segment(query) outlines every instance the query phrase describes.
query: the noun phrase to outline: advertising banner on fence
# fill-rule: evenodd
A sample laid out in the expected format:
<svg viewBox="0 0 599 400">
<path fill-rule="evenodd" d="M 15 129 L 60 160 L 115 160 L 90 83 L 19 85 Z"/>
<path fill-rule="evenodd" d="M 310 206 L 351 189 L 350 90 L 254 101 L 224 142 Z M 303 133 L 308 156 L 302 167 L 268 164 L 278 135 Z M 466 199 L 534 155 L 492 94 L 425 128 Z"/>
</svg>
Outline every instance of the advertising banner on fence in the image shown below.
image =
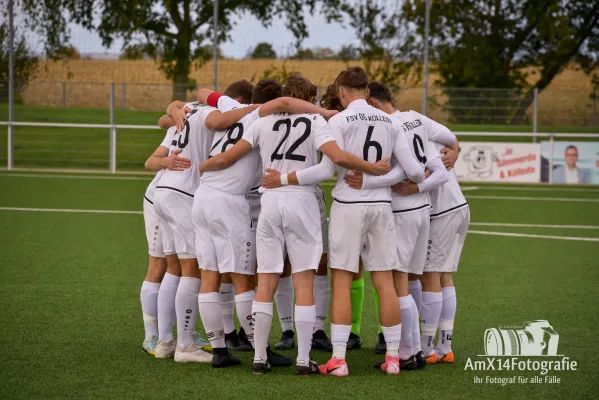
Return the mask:
<svg viewBox="0 0 599 400">
<path fill-rule="evenodd" d="M 458 180 L 473 181 L 502 182 L 539 182 L 541 177 L 540 168 L 541 144 L 482 142 L 460 142 L 460 154 L 455 165 Z"/>
<path fill-rule="evenodd" d="M 562 141 L 555 141 L 553 147 L 552 183 L 559 184 L 599 184 L 599 142 L 584 142 Z M 549 182 L 549 166 L 551 158 L 551 142 L 547 141 L 541 142 L 542 162 L 542 182 Z"/>
</svg>

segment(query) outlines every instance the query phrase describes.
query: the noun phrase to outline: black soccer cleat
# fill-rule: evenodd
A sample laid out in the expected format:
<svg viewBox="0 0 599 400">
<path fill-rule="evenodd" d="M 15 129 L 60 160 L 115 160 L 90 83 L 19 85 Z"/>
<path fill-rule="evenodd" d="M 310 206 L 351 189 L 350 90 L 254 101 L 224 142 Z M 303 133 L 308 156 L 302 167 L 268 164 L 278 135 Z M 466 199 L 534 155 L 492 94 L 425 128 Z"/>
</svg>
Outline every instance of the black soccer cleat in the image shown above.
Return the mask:
<svg viewBox="0 0 599 400">
<path fill-rule="evenodd" d="M 235 330 L 230 333 L 225 334 L 225 341 L 227 348 L 233 351 L 252 351 L 253 349 L 250 343 L 247 344 L 242 342 L 241 341 Z"/>
<path fill-rule="evenodd" d="M 275 367 L 283 367 L 291 365 L 293 361 L 292 360 L 291 358 L 287 357 L 277 353 L 273 352 L 270 347 L 267 347 L 267 361 L 270 366 Z"/>
<path fill-rule="evenodd" d="M 264 374 L 269 372 L 271 368 L 270 364 L 267 362 L 255 362 L 255 360 L 252 364 L 252 373 L 258 375 Z"/>
<path fill-rule="evenodd" d="M 308 364 L 309 365 L 304 365 L 296 364 L 296 375 L 302 376 L 313 375 L 317 375 L 319 374 L 318 365 L 315 361 L 310 360 Z"/>
<path fill-rule="evenodd" d="M 241 344 L 248 346 L 253 350 L 253 347 L 243 327 L 241 327 L 239 331 L 238 337 Z"/>
<path fill-rule="evenodd" d="M 379 333 L 378 341 L 373 350 L 375 354 L 386 354 L 387 349 L 386 344 L 386 342 L 383 333 Z"/>
<path fill-rule="evenodd" d="M 280 350 L 289 350 L 295 347 L 294 332 L 293 330 L 287 330 L 282 333 L 282 335 L 280 341 L 275 345 L 275 349 Z"/>
<path fill-rule="evenodd" d="M 213 351 L 212 368 L 223 368 L 231 366 L 239 365 L 241 362 L 239 358 L 229 352 L 227 348 L 214 348 Z"/>
<path fill-rule="evenodd" d="M 354 333 L 350 333 L 347 345 L 347 350 L 361 349 L 362 345 L 362 341 L 360 337 Z"/>
<path fill-rule="evenodd" d="M 422 369 L 427 366 L 426 357 L 423 352 L 424 351 L 419 351 L 415 356 L 417 367 L 417 369 Z"/>
<path fill-rule="evenodd" d="M 332 347 L 332 343 L 323 330 L 319 330 L 313 333 L 312 344 L 312 349 L 327 352 L 332 352 L 333 348 Z"/>
</svg>

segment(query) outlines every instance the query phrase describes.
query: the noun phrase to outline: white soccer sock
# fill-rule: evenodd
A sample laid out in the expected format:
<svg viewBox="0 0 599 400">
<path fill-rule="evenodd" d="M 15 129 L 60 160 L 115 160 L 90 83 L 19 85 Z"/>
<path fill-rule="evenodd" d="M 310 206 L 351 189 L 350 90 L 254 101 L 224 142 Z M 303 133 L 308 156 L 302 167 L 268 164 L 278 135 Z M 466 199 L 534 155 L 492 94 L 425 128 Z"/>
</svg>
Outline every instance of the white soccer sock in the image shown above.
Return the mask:
<svg viewBox="0 0 599 400">
<path fill-rule="evenodd" d="M 333 357 L 340 359 L 345 359 L 345 356 L 347 348 L 347 343 L 349 339 L 351 329 L 351 325 L 343 325 L 331 324 L 331 339 L 333 347 Z"/>
<path fill-rule="evenodd" d="M 280 278 L 274 297 L 280 321 L 282 331 L 293 330 L 293 317 L 294 295 L 293 283 L 291 276 L 286 278 Z"/>
<path fill-rule="evenodd" d="M 414 301 L 418 313 L 419 315 L 421 311 L 422 299 L 422 286 L 420 280 L 415 280 L 413 281 L 409 281 L 408 284 L 408 291 L 409 293 L 412 297 Z"/>
<path fill-rule="evenodd" d="M 222 314 L 225 334 L 232 333 L 235 329 L 234 320 L 235 298 L 235 289 L 234 284 L 230 283 L 221 283 L 220 288 L 220 306 Z"/>
<path fill-rule="evenodd" d="M 314 327 L 314 331 L 324 330 L 325 324 L 327 318 L 329 303 L 330 288 L 330 284 L 328 276 L 320 276 L 316 275 L 314 278 L 314 285 L 313 289 L 315 303 L 316 317 L 316 321 Z"/>
<path fill-rule="evenodd" d="M 273 310 L 273 303 L 263 303 L 254 301 L 252 308 L 252 315 L 254 322 L 254 347 L 255 349 L 254 360 L 260 362 L 267 362 L 267 353 L 268 339 L 272 322 Z"/>
<path fill-rule="evenodd" d="M 298 349 L 297 364 L 301 363 L 308 366 L 310 359 L 310 355 L 312 336 L 316 319 L 316 312 L 315 305 L 309 306 L 301 306 L 295 305 L 295 322 L 298 344 Z"/>
<path fill-rule="evenodd" d="M 421 351 L 421 347 L 420 336 L 421 338 L 420 329 L 420 323 L 418 311 L 417 307 L 412 297 L 409 294 L 409 298 L 411 302 L 411 306 L 410 311 L 412 314 L 412 346 L 413 354 L 416 354 Z"/>
<path fill-rule="evenodd" d="M 413 354 L 412 336 L 413 322 L 413 313 L 412 309 L 413 303 L 409 296 L 399 297 L 399 303 L 401 315 L 401 323 L 402 327 L 401 334 L 401 340 L 399 350 L 399 352 L 401 359 L 406 360 L 410 358 Z"/>
<path fill-rule="evenodd" d="M 178 286 L 180 281 L 180 277 L 172 274 L 166 273 L 160 286 L 157 301 L 158 323 L 159 341 L 169 342 L 174 340 L 173 334 L 173 330 L 176 319 L 175 299 Z"/>
<path fill-rule="evenodd" d="M 235 297 L 235 302 L 237 313 L 238 319 L 245 332 L 248 339 L 254 347 L 254 333 L 252 313 L 252 306 L 253 300 L 255 296 L 255 291 L 251 290 L 237 295 Z"/>
<path fill-rule="evenodd" d="M 437 352 L 440 357 L 442 357 L 446 354 L 451 351 L 453 328 L 454 320 L 456 311 L 457 301 L 455 287 L 451 286 L 442 288 L 442 298 L 443 296 L 442 307 L 439 322 L 439 334 L 437 344 Z"/>
<path fill-rule="evenodd" d="M 434 351 L 434 340 L 441 312 L 443 298 L 441 292 L 423 292 L 422 295 L 422 310 L 421 308 L 422 318 L 421 346 L 425 356 L 430 356 Z"/>
<path fill-rule="evenodd" d="M 394 326 L 388 327 L 382 326 L 382 331 L 385 338 L 387 350 L 386 354 L 391 357 L 398 357 L 399 353 L 400 341 L 401 337 L 402 323 Z"/>
<path fill-rule="evenodd" d="M 180 281 L 176 295 L 175 304 L 177 319 L 178 347 L 185 348 L 193 344 L 194 340 L 194 335 L 198 313 L 198 295 L 200 287 L 200 279 L 191 277 L 182 277 Z"/>
<path fill-rule="evenodd" d="M 160 285 L 159 283 L 144 281 L 141 288 L 140 296 L 145 332 L 145 341 L 151 340 L 153 336 L 158 336 L 158 307 L 157 303 Z"/>
<path fill-rule="evenodd" d="M 222 312 L 219 306 L 221 296 L 219 292 L 211 292 L 209 293 L 200 293 L 198 296 L 198 306 L 202 322 L 207 336 L 213 348 L 224 348 L 226 347 L 224 335 L 224 328 Z"/>
</svg>

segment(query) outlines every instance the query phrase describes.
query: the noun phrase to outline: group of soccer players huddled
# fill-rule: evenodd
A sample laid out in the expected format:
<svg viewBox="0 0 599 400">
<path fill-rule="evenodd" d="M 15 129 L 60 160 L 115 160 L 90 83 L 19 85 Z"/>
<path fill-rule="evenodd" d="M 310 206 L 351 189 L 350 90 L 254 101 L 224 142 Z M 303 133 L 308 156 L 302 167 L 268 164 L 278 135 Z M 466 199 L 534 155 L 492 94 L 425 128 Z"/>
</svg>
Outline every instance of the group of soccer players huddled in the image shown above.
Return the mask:
<svg viewBox="0 0 599 400">
<path fill-rule="evenodd" d="M 274 351 L 297 347 L 296 374 L 348 376 L 347 350 L 362 348 L 360 325 L 364 295 L 363 271 L 370 271 L 380 328 L 375 352 L 385 357 L 374 366 L 391 375 L 437 363 L 454 363 L 451 346 L 457 299 L 451 273 L 456 272 L 469 222 L 469 209 L 452 169 L 459 151 L 456 136 L 446 127 L 414 111 L 399 112 L 386 85 L 369 81 L 363 68 L 351 67 L 342 72 L 320 97 L 314 83 L 293 72 L 282 84 L 272 79 L 262 79 L 255 85 L 244 79 L 231 83 L 223 94 L 199 88 L 197 103 L 172 102 L 158 124 L 167 131 L 162 143 L 144 164 L 147 169 L 158 172 L 144 195 L 143 209 L 150 256 L 148 271 L 140 292 L 145 332 L 143 350 L 157 358 L 173 358 L 177 362 L 211 363 L 215 369 L 240 364 L 236 351 L 254 351 L 252 373 L 263 374 L 276 367 L 292 365 L 293 360 Z M 272 349 L 268 342 L 275 302 L 283 334 Z M 327 219 L 324 196 L 319 182 L 336 177 L 332 192 L 333 202 Z M 311 351 L 333 352 L 330 361 L 320 366 L 310 358 Z M 199 312 L 207 340 L 195 330 Z M 330 304 L 331 319 L 330 340 L 324 330 Z M 233 321 L 236 312 L 240 327 L 238 332 Z"/>
</svg>

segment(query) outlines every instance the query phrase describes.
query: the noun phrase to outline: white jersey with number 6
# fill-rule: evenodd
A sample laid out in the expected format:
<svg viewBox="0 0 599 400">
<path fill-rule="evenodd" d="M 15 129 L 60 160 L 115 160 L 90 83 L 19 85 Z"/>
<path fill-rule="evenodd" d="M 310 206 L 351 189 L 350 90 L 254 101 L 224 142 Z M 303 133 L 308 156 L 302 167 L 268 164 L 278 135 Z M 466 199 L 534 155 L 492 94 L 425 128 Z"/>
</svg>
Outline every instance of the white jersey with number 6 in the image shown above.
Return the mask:
<svg viewBox="0 0 599 400">
<path fill-rule="evenodd" d="M 328 125 L 322 116 L 314 114 L 302 114 L 280 113 L 262 118 L 252 124 L 244 134 L 242 138 L 254 147 L 259 147 L 264 169 L 270 168 L 285 174 L 311 167 L 319 163 L 318 149 L 327 142 L 334 140 Z M 268 190 L 285 191 L 315 191 L 315 185 L 308 185 L 304 186 L 287 186 Z"/>
</svg>

